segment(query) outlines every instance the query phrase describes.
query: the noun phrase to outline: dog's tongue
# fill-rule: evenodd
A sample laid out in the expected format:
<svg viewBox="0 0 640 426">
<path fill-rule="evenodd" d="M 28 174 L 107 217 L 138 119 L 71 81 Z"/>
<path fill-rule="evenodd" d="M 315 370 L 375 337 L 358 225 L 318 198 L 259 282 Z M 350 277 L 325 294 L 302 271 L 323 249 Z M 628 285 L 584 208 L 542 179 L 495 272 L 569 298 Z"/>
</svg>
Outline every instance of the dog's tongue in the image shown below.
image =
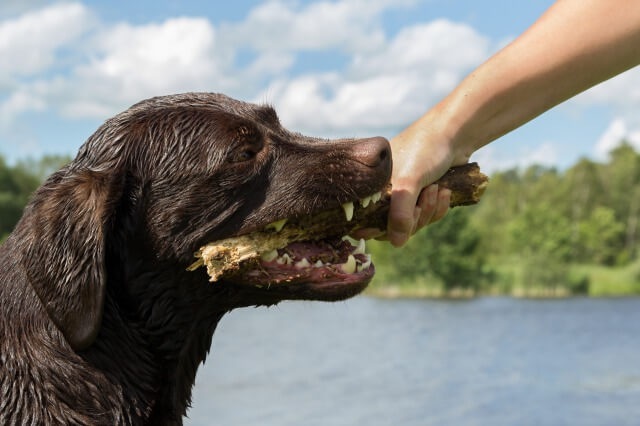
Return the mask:
<svg viewBox="0 0 640 426">
<path fill-rule="evenodd" d="M 285 247 L 277 250 L 267 258 L 262 258 L 262 266 L 268 266 L 279 265 L 292 265 L 298 269 L 303 269 L 308 267 L 319 268 L 330 266 L 344 273 L 360 272 L 367 269 L 371 266 L 371 256 L 366 253 L 366 245 L 364 240 L 356 241 L 346 236 L 341 239 L 335 239 L 292 243 Z"/>
<path fill-rule="evenodd" d="M 346 260 L 351 251 L 352 244 L 345 240 L 334 239 L 330 240 L 323 240 L 311 242 L 294 242 L 282 249 L 278 250 L 280 256 L 287 254 L 292 258 L 301 260 L 306 259 L 311 263 L 316 263 L 318 260 L 324 263 L 339 263 Z"/>
</svg>

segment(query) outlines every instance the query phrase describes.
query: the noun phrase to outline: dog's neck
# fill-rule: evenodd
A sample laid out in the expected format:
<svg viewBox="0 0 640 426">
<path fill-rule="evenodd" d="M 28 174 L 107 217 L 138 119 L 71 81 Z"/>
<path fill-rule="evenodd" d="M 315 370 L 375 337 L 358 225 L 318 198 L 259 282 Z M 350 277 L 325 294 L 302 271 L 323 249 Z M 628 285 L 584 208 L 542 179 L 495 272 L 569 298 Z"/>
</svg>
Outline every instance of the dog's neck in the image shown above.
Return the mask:
<svg viewBox="0 0 640 426">
<path fill-rule="evenodd" d="M 191 396 L 197 370 L 208 354 L 217 324 L 225 313 L 235 308 L 250 305 L 263 304 L 263 300 L 254 294 L 254 290 L 220 282 L 210 283 L 204 267 L 190 273 L 185 266 L 174 262 L 147 258 L 153 255 L 153 250 L 138 245 L 146 239 L 142 237 L 128 239 L 116 249 L 109 251 L 107 262 L 108 274 L 107 294 L 101 334 L 110 333 L 109 342 L 118 341 L 122 347 L 118 349 L 121 354 L 124 380 L 128 381 L 126 388 L 136 387 L 149 405 L 149 424 L 180 423 L 191 402 Z M 128 369 L 127 364 L 146 367 L 135 370 Z M 101 344 L 99 335 L 95 345 L 98 352 Z M 104 348 L 104 353 L 108 354 L 114 348 Z M 122 256 L 127 256 L 126 263 Z"/>
<path fill-rule="evenodd" d="M 145 388 L 140 391 L 153 391 L 151 420 L 181 419 L 190 405 L 191 393 L 197 370 L 208 354 L 214 332 L 218 323 L 229 307 L 219 301 L 225 294 L 196 273 L 176 273 L 174 267 L 148 270 L 129 271 L 121 282 L 109 282 L 103 327 L 105 333 L 112 327 L 119 328 L 113 333 L 135 334 L 135 336 L 121 336 L 121 340 L 127 339 L 130 346 L 127 355 L 133 357 L 132 365 L 145 365 L 148 370 L 130 371 L 138 377 L 132 378 L 132 385 Z"/>
</svg>

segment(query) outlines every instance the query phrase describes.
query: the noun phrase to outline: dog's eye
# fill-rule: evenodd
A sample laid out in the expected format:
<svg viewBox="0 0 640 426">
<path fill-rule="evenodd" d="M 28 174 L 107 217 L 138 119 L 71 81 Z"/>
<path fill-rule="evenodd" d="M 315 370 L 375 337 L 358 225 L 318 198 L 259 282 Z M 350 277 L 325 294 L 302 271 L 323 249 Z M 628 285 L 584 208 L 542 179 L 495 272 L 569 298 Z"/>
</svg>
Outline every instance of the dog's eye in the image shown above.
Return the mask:
<svg viewBox="0 0 640 426">
<path fill-rule="evenodd" d="M 241 162 L 248 161 L 252 159 L 257 155 L 257 151 L 253 149 L 245 149 L 237 152 L 233 157 L 233 162 Z"/>
<path fill-rule="evenodd" d="M 234 130 L 235 136 L 235 147 L 230 154 L 229 160 L 235 163 L 244 162 L 252 160 L 256 157 L 263 147 L 263 141 L 261 135 L 254 126 L 241 125 Z"/>
<path fill-rule="evenodd" d="M 262 149 L 264 144 L 262 135 L 256 127 L 247 123 L 240 123 L 232 128 L 233 140 L 231 151 L 229 152 L 228 161 L 235 163 L 247 162 L 254 159 Z"/>
</svg>

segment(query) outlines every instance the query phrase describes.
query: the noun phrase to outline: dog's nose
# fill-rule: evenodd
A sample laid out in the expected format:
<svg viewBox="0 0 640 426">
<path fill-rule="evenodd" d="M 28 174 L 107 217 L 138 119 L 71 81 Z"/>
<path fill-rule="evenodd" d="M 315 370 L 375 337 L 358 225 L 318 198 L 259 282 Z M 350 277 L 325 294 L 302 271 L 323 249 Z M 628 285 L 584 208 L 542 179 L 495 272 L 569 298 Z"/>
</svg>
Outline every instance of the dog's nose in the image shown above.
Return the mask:
<svg viewBox="0 0 640 426">
<path fill-rule="evenodd" d="M 370 167 L 391 169 L 391 150 L 390 145 L 387 139 L 383 137 L 374 137 L 372 138 L 362 139 L 354 146 L 354 157 L 360 162 Z"/>
</svg>

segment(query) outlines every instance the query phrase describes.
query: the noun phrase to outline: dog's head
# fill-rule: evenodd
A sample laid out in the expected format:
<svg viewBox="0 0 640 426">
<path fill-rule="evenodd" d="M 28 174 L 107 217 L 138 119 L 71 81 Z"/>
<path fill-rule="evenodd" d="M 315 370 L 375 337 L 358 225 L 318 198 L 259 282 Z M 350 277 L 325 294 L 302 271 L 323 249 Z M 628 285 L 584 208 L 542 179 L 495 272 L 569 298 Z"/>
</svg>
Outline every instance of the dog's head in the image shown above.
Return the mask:
<svg viewBox="0 0 640 426">
<path fill-rule="evenodd" d="M 195 251 L 206 243 L 256 231 L 284 218 L 307 216 L 367 197 L 381 190 L 390 179 L 391 163 L 389 144 L 384 138 L 328 140 L 307 137 L 284 129 L 272 107 L 241 102 L 218 94 L 185 94 L 150 99 L 137 104 L 106 122 L 92 135 L 69 165 L 52 176 L 36 194 L 27 211 L 34 239 L 28 243 L 26 262 L 33 285 L 51 317 L 75 348 L 82 348 L 91 343 L 99 327 L 107 282 L 137 271 L 172 268 L 178 280 L 202 280 L 202 286 L 243 287 L 247 299 L 236 304 L 274 303 L 279 300 L 296 298 L 331 300 L 352 296 L 364 288 L 374 274 L 372 269 L 345 272 L 329 266 L 346 262 L 352 248 L 344 243 L 306 245 L 299 242 L 290 249 L 288 261 L 280 263 L 273 259 L 255 266 L 262 272 L 245 275 L 255 282 L 233 284 L 226 279 L 210 284 L 203 272 L 187 272 Z M 291 274 L 294 280 L 279 279 L 280 285 L 262 285 L 270 269 L 281 277 Z M 296 268 L 290 257 L 307 256 L 309 265 Z M 322 265 L 313 260 L 325 256 Z"/>
</svg>

